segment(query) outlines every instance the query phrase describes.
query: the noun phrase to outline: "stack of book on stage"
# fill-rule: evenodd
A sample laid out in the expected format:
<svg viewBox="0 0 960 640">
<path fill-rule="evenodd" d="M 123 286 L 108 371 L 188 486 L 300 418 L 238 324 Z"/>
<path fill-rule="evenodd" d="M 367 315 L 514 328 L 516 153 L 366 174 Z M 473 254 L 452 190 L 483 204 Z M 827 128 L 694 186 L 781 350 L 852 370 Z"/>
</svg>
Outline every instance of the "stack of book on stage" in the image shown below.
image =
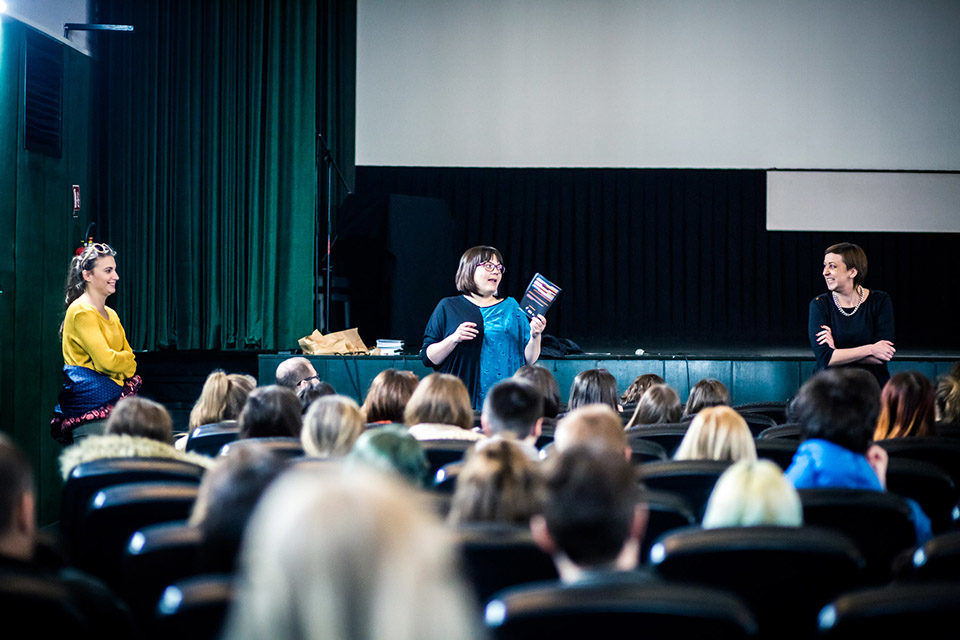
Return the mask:
<svg viewBox="0 0 960 640">
<path fill-rule="evenodd" d="M 390 356 L 391 355 L 400 355 L 404 347 L 404 341 L 395 339 L 377 339 L 377 346 L 380 355 Z"/>
</svg>

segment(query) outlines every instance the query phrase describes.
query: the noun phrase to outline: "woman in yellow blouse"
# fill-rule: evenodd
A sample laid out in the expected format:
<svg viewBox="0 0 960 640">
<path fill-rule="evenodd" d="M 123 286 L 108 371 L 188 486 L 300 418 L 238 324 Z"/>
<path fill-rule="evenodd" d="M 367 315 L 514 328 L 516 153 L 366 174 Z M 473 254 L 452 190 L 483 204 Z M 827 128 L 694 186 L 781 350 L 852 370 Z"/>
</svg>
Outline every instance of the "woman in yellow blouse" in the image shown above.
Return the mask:
<svg viewBox="0 0 960 640">
<path fill-rule="evenodd" d="M 67 443 L 78 437 L 102 432 L 104 423 L 118 399 L 136 393 L 142 381 L 136 374 L 136 361 L 116 312 L 105 304 L 107 298 L 115 292 L 118 279 L 114 250 L 104 243 L 89 244 L 71 260 L 65 290 L 65 318 L 61 329 L 64 364 L 64 383 L 51 425 L 51 432 L 56 440 Z"/>
</svg>

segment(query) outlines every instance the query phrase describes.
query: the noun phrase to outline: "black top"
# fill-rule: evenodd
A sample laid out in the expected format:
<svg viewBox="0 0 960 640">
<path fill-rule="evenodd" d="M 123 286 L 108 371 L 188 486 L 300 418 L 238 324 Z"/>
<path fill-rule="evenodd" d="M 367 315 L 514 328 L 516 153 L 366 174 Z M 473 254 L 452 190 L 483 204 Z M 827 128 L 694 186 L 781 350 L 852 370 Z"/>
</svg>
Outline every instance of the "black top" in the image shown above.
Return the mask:
<svg viewBox="0 0 960 640">
<path fill-rule="evenodd" d="M 422 361 L 425 365 L 441 372 L 457 376 L 463 381 L 472 399 L 479 396 L 480 388 L 480 372 L 481 350 L 483 343 L 483 321 L 480 309 L 463 296 L 459 295 L 442 299 L 433 311 L 425 329 L 422 348 L 420 353 Z M 476 323 L 478 334 L 474 339 L 458 343 L 452 352 L 438 365 L 429 360 L 426 351 L 428 346 L 441 341 L 456 330 L 459 325 L 467 321 Z"/>
<path fill-rule="evenodd" d="M 880 340 L 894 341 L 894 319 L 892 303 L 888 294 L 878 290 L 872 290 L 853 316 L 844 316 L 837 309 L 830 292 L 819 295 L 812 300 L 809 307 L 808 336 L 817 363 L 816 371 L 827 369 L 833 350 L 829 346 L 817 344 L 816 335 L 821 329 L 821 324 L 831 328 L 836 349 L 853 348 L 874 343 Z M 882 364 L 866 364 L 854 362 L 844 366 L 851 366 L 861 368 L 873 374 L 882 388 L 890 376 L 886 363 Z M 852 307 L 843 309 L 850 312 Z"/>
</svg>

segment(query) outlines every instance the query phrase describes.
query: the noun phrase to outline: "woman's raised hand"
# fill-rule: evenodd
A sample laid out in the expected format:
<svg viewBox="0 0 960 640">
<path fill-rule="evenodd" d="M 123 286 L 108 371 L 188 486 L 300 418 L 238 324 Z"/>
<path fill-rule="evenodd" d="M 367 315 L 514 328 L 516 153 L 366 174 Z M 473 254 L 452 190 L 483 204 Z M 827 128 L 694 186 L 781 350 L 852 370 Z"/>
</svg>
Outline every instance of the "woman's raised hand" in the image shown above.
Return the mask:
<svg viewBox="0 0 960 640">
<path fill-rule="evenodd" d="M 892 342 L 888 340 L 880 340 L 872 345 L 873 349 L 873 355 L 878 359 L 885 362 L 891 360 L 896 351 Z"/>
<path fill-rule="evenodd" d="M 531 338 L 538 338 L 544 332 L 546 325 L 546 318 L 542 315 L 537 315 L 531 319 L 530 326 Z"/>
<path fill-rule="evenodd" d="M 478 336 L 479 332 L 474 322 L 465 322 L 460 324 L 457 328 L 451 335 L 457 343 L 471 340 Z"/>
</svg>

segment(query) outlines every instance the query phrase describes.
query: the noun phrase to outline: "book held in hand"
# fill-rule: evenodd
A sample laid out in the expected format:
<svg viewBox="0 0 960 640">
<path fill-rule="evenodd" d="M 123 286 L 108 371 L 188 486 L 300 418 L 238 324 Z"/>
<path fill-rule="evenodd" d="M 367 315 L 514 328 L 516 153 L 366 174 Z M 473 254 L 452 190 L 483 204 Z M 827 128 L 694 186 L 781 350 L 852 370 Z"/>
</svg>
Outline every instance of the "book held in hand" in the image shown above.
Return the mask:
<svg viewBox="0 0 960 640">
<path fill-rule="evenodd" d="M 545 315 L 548 310 L 562 289 L 548 280 L 539 273 L 536 273 L 527 288 L 520 302 L 520 306 L 524 313 L 531 319 L 537 315 Z"/>
</svg>

